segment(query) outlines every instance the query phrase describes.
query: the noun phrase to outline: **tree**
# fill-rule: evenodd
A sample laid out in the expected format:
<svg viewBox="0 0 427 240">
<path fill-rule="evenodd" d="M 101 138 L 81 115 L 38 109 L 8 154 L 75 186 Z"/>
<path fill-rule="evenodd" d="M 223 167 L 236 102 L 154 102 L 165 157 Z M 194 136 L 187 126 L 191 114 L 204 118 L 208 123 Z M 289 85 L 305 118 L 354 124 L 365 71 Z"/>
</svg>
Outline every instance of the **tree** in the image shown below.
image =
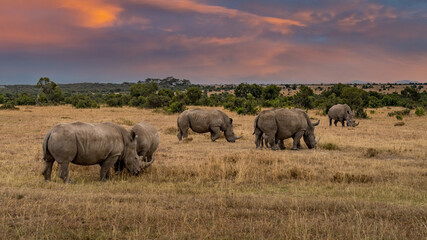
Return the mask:
<svg viewBox="0 0 427 240">
<path fill-rule="evenodd" d="M 56 83 L 52 81 L 47 77 L 41 77 L 37 83 L 37 87 L 39 88 L 39 93 L 37 98 L 36 101 L 38 104 L 57 104 L 61 102 L 64 98 L 62 92 L 60 88 Z"/>
<path fill-rule="evenodd" d="M 364 106 L 365 108 L 368 104 L 369 100 L 368 93 L 365 91 L 361 89 L 352 87 L 347 87 L 342 90 L 341 96 L 344 102 L 350 106 L 355 112 L 355 117 L 365 118 L 368 116 L 367 115 L 364 111 Z"/>
<path fill-rule="evenodd" d="M 277 98 L 279 96 L 281 89 L 281 88 L 275 85 L 269 85 L 263 89 L 263 91 L 262 95 L 263 99 L 267 100 L 271 100 Z"/>
<path fill-rule="evenodd" d="M 421 98 L 421 96 L 419 92 L 416 88 L 410 87 L 406 87 L 405 89 L 401 91 L 401 95 L 406 98 L 408 98 L 416 102 Z"/>
<path fill-rule="evenodd" d="M 198 100 L 202 97 L 202 93 L 200 89 L 196 87 L 190 87 L 186 92 L 187 98 L 188 96 L 189 102 L 190 104 L 195 105 Z"/>
<path fill-rule="evenodd" d="M 311 88 L 304 85 L 301 85 L 299 90 L 297 93 L 294 97 L 294 102 L 297 106 L 302 108 L 311 109 L 313 104 L 313 98 L 314 92 Z"/>
<path fill-rule="evenodd" d="M 150 82 L 148 83 L 138 83 L 134 85 L 133 85 L 129 88 L 131 97 L 137 97 L 142 96 L 147 97 L 151 94 L 156 93 L 156 92 L 158 89 L 158 87 L 156 82 Z"/>
<path fill-rule="evenodd" d="M 250 91 L 250 85 L 246 83 L 240 83 L 236 88 L 234 91 L 234 92 L 237 98 L 238 97 L 246 98 L 247 95 Z"/>
</svg>

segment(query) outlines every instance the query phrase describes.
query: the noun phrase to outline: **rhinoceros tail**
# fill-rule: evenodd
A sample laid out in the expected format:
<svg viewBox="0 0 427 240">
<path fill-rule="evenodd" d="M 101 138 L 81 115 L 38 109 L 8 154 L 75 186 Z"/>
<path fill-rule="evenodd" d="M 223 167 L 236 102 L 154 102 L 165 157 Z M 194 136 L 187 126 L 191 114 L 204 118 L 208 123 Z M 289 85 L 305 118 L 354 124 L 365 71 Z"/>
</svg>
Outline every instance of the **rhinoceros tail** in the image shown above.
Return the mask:
<svg viewBox="0 0 427 240">
<path fill-rule="evenodd" d="M 253 136 L 255 134 L 257 129 L 260 131 L 260 129 L 258 127 L 258 123 L 259 115 L 255 118 L 254 123 L 254 129 Z"/>
<path fill-rule="evenodd" d="M 53 158 L 50 152 L 49 153 L 48 144 L 51 134 L 51 132 L 49 132 L 45 135 L 42 146 L 43 148 L 43 159 L 46 161 L 52 161 L 53 159 Z"/>
</svg>

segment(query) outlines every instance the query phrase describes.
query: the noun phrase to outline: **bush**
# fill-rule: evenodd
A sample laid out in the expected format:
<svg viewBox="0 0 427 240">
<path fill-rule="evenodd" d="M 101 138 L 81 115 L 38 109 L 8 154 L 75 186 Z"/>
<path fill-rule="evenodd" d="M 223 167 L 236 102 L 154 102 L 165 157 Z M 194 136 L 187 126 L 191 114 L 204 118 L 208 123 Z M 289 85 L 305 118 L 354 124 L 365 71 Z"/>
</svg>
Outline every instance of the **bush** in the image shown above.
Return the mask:
<svg viewBox="0 0 427 240">
<path fill-rule="evenodd" d="M 424 116 L 425 114 L 425 109 L 423 108 L 416 108 L 415 113 L 416 115 L 420 117 L 420 116 Z"/>
<path fill-rule="evenodd" d="M 127 103 L 131 106 L 138 107 L 143 107 L 145 105 L 146 101 L 147 101 L 145 97 L 141 96 L 137 97 L 132 97 L 130 101 Z"/>
<path fill-rule="evenodd" d="M 259 109 L 256 101 L 254 97 L 249 93 L 246 100 L 244 100 L 242 106 L 237 108 L 236 112 L 239 114 L 250 115 L 254 115 L 258 113 Z"/>
<path fill-rule="evenodd" d="M 99 108 L 100 106 L 96 101 L 92 100 L 89 96 L 81 94 L 79 94 L 66 99 L 66 103 L 71 103 L 72 106 L 76 108 Z"/>
<path fill-rule="evenodd" d="M 128 97 L 125 95 L 119 94 L 115 94 L 111 93 L 106 96 L 106 104 L 111 107 L 122 107 L 122 106 L 127 104 L 129 101 Z"/>
<path fill-rule="evenodd" d="M 147 97 L 151 94 L 155 94 L 158 89 L 157 83 L 155 82 L 152 82 L 148 83 L 138 83 L 134 85 L 133 85 L 129 88 L 131 97 L 137 97 L 142 96 Z"/>
<path fill-rule="evenodd" d="M 281 89 L 281 88 L 275 85 L 269 85 L 263 89 L 262 95 L 263 99 L 267 100 L 271 100 L 277 98 L 279 96 Z M 253 95 L 252 96 L 253 98 Z"/>
<path fill-rule="evenodd" d="M 1 106 L 0 105 L 0 109 L 7 110 L 19 110 L 19 108 L 15 107 L 15 104 L 11 101 L 9 101 L 5 103 Z"/>
<path fill-rule="evenodd" d="M 22 93 L 24 94 L 18 94 L 18 98 L 15 101 L 17 106 L 18 105 L 35 105 L 36 103 L 35 98 L 26 93 Z"/>
<path fill-rule="evenodd" d="M 198 89 L 200 88 L 194 87 L 190 87 L 186 92 L 186 94 L 190 104 L 195 105 L 198 100 L 202 97 L 202 92 Z"/>
<path fill-rule="evenodd" d="M 396 119 L 399 120 L 403 120 L 403 116 L 401 115 L 396 115 Z"/>
<path fill-rule="evenodd" d="M 399 111 L 395 111 L 388 113 L 388 116 L 392 117 L 391 116 L 399 115 L 403 116 L 411 114 L 410 113 L 410 109 L 406 109 Z"/>
<path fill-rule="evenodd" d="M 172 101 L 169 106 L 170 107 L 165 107 L 165 111 L 169 113 L 180 113 L 186 110 L 186 106 L 184 102 L 180 101 L 179 102 L 175 101 Z"/>
<path fill-rule="evenodd" d="M 393 125 L 395 126 L 403 126 L 406 124 L 403 122 L 398 122 Z"/>
<path fill-rule="evenodd" d="M 150 108 L 156 108 L 168 106 L 170 104 L 168 104 L 171 99 L 169 97 L 165 96 L 160 96 L 156 94 L 152 94 L 147 97 L 147 99 L 146 106 Z"/>
</svg>

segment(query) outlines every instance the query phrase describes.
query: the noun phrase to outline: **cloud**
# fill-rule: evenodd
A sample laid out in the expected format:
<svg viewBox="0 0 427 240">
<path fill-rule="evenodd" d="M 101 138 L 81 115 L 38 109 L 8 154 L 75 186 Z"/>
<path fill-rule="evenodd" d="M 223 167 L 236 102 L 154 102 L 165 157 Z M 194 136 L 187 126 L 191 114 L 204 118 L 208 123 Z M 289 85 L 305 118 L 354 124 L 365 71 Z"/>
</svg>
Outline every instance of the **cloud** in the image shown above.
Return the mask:
<svg viewBox="0 0 427 240">
<path fill-rule="evenodd" d="M 81 0 L 57 0 L 12 1 L 0 0 L 0 30 L 0 64 L 0 81 L 7 79 L 24 79 L 30 83 L 42 75 L 58 78 L 62 81 L 134 81 L 150 77 L 166 77 L 171 75 L 205 83 L 214 82 L 347 82 L 355 79 L 386 82 L 404 79 L 426 81 L 427 49 L 427 34 L 424 30 L 427 17 L 427 3 L 411 0 L 406 2 L 378 0 L 338 1 L 328 0 L 319 1 L 305 0 L 266 0 L 262 2 L 254 0 L 127 0 L 120 1 L 104 0 L 85 1 Z"/>
<path fill-rule="evenodd" d="M 117 6 L 112 4 L 106 3 L 106 1 L 96 0 L 85 1 L 79 0 L 64 0 L 60 1 L 56 1 L 60 8 L 64 8 L 70 10 L 76 11 L 75 20 L 77 22 L 83 26 L 88 27 L 95 28 L 112 26 L 117 20 L 118 15 L 123 9 Z"/>
</svg>

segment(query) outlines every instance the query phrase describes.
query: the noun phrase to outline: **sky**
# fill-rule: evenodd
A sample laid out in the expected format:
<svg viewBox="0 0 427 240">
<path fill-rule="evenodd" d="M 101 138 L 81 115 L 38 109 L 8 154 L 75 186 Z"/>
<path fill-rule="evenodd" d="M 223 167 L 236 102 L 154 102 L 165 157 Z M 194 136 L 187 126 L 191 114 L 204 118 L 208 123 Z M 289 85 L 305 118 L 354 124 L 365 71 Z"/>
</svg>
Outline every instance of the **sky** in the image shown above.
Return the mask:
<svg viewBox="0 0 427 240">
<path fill-rule="evenodd" d="M 221 0 L 33 0 L 0 0 L 0 84 L 35 84 L 40 77 L 47 77 L 58 83 L 97 82 L 134 82 L 148 78 L 165 78 L 169 76 L 203 84 L 230 83 L 344 83 L 357 80 L 384 83 L 405 80 L 427 82 L 427 1 L 423 0 Z"/>
</svg>

